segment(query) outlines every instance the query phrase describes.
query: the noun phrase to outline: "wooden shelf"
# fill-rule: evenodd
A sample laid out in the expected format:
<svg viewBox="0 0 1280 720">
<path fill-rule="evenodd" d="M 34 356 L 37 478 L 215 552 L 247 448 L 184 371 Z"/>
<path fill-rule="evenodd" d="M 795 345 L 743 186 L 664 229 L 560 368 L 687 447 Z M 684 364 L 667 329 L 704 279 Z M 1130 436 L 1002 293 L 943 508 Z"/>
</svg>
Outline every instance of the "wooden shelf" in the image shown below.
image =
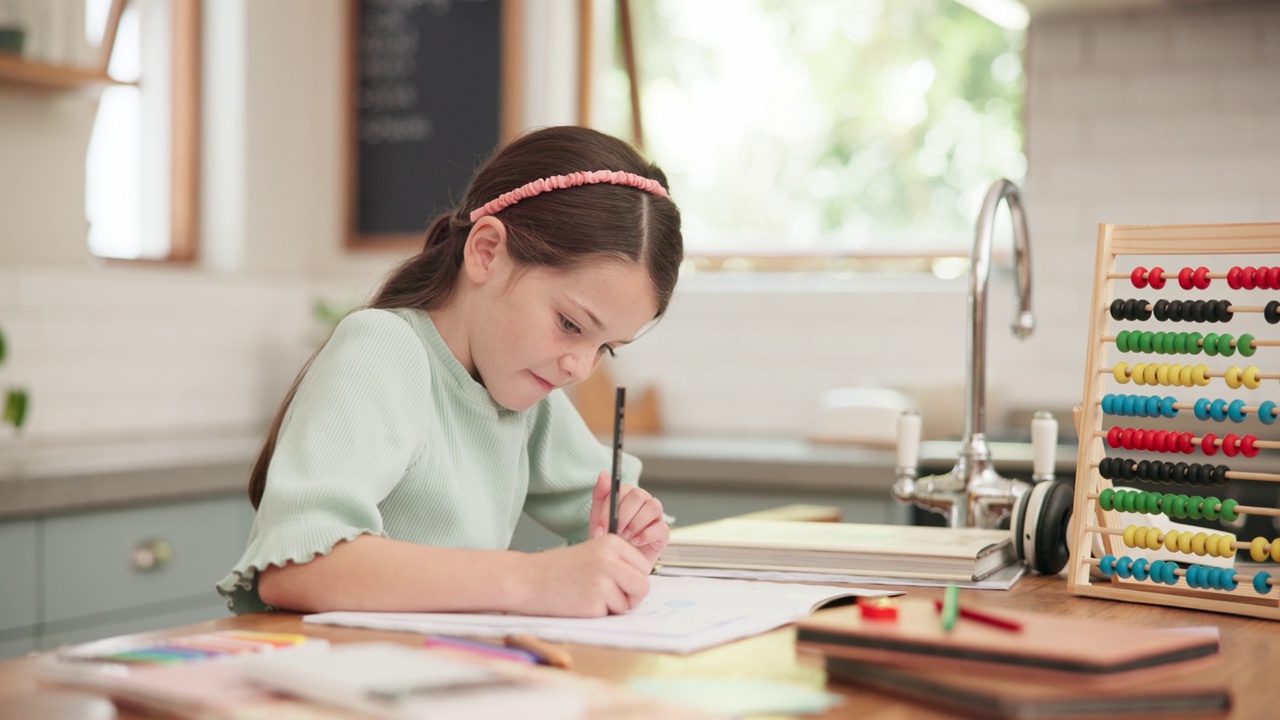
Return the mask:
<svg viewBox="0 0 1280 720">
<path fill-rule="evenodd" d="M 51 65 L 23 60 L 19 58 L 0 54 L 0 86 L 18 87 L 28 89 L 65 90 L 133 84 L 114 80 L 105 74 L 92 70 L 76 67 Z"/>
</svg>

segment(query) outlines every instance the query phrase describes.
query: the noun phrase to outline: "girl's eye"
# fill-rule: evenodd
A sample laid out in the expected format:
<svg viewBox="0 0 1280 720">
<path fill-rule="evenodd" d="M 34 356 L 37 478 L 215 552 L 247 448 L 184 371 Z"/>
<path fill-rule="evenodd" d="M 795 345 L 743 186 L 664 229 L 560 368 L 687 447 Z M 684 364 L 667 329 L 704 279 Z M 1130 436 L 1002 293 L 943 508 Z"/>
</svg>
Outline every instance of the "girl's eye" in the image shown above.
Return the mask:
<svg viewBox="0 0 1280 720">
<path fill-rule="evenodd" d="M 601 345 L 597 355 L 603 355 L 606 351 L 611 358 L 616 358 L 616 353 L 614 348 L 608 345 Z"/>
<path fill-rule="evenodd" d="M 577 334 L 581 332 L 581 328 L 573 322 L 563 315 L 559 315 L 559 320 L 561 328 L 566 332 L 572 334 Z"/>
</svg>

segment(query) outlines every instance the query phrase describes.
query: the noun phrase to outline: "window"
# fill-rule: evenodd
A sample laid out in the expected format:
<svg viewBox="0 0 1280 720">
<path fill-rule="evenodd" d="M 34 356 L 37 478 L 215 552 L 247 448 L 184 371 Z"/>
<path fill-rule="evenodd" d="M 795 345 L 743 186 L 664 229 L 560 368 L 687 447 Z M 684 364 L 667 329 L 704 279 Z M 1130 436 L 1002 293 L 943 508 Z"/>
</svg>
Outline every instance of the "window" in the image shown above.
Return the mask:
<svg viewBox="0 0 1280 720">
<path fill-rule="evenodd" d="M 1021 135 L 1023 16 L 1003 27 L 957 0 L 636 0 L 631 2 L 646 150 L 667 172 L 684 217 L 687 254 L 693 257 L 740 258 L 968 255 L 976 213 L 988 185 L 1001 176 L 1019 182 L 1026 171 Z M 627 74 L 620 58 L 602 84 L 597 112 L 602 129 L 624 137 L 631 136 Z"/>
<path fill-rule="evenodd" d="M 197 179 L 198 17 L 200 0 L 135 0 L 126 4 L 119 18 L 109 69 L 113 79 L 138 83 L 109 87 L 102 91 L 86 158 L 86 216 L 89 223 L 89 248 L 94 255 L 110 258 L 160 260 L 192 260 L 195 256 Z M 116 10 L 117 0 L 86 0 L 86 33 L 99 38 Z"/>
</svg>

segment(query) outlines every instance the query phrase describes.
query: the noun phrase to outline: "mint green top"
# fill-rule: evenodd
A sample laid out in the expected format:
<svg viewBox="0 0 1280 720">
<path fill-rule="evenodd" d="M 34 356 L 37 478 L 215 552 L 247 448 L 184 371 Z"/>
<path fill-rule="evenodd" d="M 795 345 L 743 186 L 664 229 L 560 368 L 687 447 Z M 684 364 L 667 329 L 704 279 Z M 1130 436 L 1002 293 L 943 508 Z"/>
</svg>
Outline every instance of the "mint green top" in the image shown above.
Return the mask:
<svg viewBox="0 0 1280 720">
<path fill-rule="evenodd" d="M 611 451 L 596 439 L 562 391 L 557 391 L 524 412 L 500 407 L 454 356 L 424 311 L 365 309 L 345 317 L 305 373 L 281 425 L 264 492 L 243 556 L 216 588 L 236 615 L 270 609 L 257 594 L 257 573 L 268 566 L 307 562 L 330 551 L 337 543 L 366 533 L 438 547 L 506 550 L 522 510 L 570 543 L 585 539 L 596 475 L 612 466 Z M 624 455 L 623 480 L 635 483 L 641 463 Z"/>
</svg>

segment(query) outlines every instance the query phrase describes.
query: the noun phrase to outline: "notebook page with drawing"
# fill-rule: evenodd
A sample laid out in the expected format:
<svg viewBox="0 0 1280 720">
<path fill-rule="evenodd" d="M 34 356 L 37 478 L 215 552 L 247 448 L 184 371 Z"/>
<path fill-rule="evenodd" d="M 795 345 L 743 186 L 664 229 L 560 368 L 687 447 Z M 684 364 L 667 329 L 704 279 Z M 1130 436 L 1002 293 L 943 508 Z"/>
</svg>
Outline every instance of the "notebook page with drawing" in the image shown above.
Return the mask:
<svg viewBox="0 0 1280 720">
<path fill-rule="evenodd" d="M 809 616 L 816 609 L 836 599 L 899 594 L 891 591 L 817 585 L 786 584 L 701 578 L 653 576 L 650 593 L 641 604 L 627 614 L 593 618 L 534 617 L 511 614 L 333 612 L 305 616 L 304 622 L 434 634 L 498 637 L 523 633 L 554 641 L 663 652 L 688 653 L 771 630 Z"/>
</svg>

